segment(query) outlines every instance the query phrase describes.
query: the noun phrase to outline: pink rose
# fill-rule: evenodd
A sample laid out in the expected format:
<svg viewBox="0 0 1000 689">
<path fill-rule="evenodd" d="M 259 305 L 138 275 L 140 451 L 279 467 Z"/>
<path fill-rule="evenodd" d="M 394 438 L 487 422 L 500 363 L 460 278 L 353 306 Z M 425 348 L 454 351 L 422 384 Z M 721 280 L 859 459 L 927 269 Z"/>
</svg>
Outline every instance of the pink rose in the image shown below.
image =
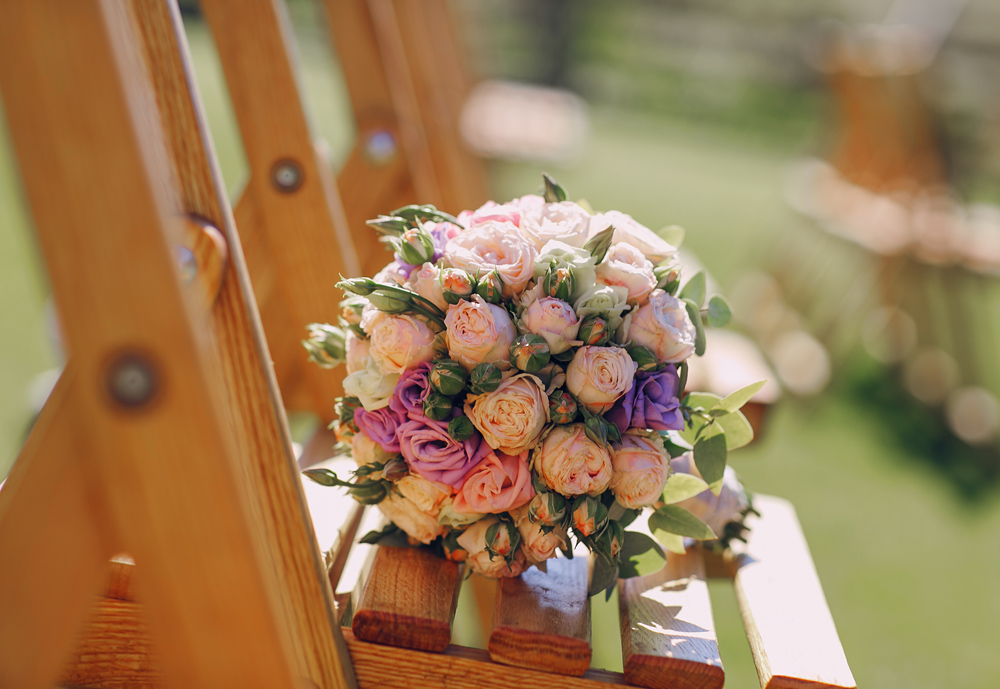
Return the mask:
<svg viewBox="0 0 1000 689">
<path fill-rule="evenodd" d="M 370 340 L 366 338 L 359 338 L 353 331 L 348 330 L 345 341 L 346 355 L 346 365 L 348 374 L 354 373 L 365 369 L 367 365 L 366 361 L 370 354 Z"/>
<path fill-rule="evenodd" d="M 679 363 L 694 354 L 696 330 L 687 312 L 684 303 L 662 290 L 653 290 L 648 302 L 626 316 L 621 326 L 619 340 L 647 347 L 654 352 L 659 360 L 665 363 Z"/>
<path fill-rule="evenodd" d="M 477 434 L 462 442 L 454 440 L 448 433 L 448 422 L 425 419 L 420 420 L 412 419 L 400 425 L 397 430 L 401 453 L 411 470 L 425 479 L 449 486 L 452 490 L 456 490 L 463 484 L 467 473 L 492 451 Z"/>
<path fill-rule="evenodd" d="M 448 305 L 443 296 L 442 285 L 438 279 L 440 271 L 437 266 L 432 263 L 424 263 L 421 267 L 413 271 L 404 286 L 408 289 L 429 300 L 443 311 L 447 311 Z"/>
<path fill-rule="evenodd" d="M 632 385 L 637 366 L 625 349 L 618 347 L 583 346 L 577 350 L 566 371 L 567 379 L 566 384 L 570 392 L 593 413 L 598 414 L 609 410 L 614 404 Z"/>
<path fill-rule="evenodd" d="M 504 283 L 504 296 L 508 298 L 523 291 L 528 282 L 533 278 L 536 250 L 535 246 L 523 236 L 517 226 L 511 222 L 502 222 L 490 220 L 474 226 L 449 241 L 445 248 L 445 259 L 453 267 L 462 269 L 474 276 L 484 275 L 496 269 Z"/>
<path fill-rule="evenodd" d="M 552 297 L 544 296 L 531 301 L 522 313 L 520 323 L 523 329 L 545 338 L 552 354 L 558 354 L 580 344 L 576 339 L 579 329 L 579 320 L 573 308 L 564 301 Z"/>
<path fill-rule="evenodd" d="M 612 450 L 612 463 L 613 471 L 610 487 L 616 498 L 625 508 L 638 509 L 652 504 L 660 498 L 671 472 L 669 456 L 664 449 L 662 441 L 657 433 L 636 429 L 631 429 L 622 435 L 621 444 Z"/>
<path fill-rule="evenodd" d="M 584 424 L 576 423 L 553 427 L 543 438 L 532 454 L 532 466 L 544 483 L 558 493 L 565 496 L 586 494 L 594 496 L 600 495 L 609 485 L 612 473 L 611 457 L 607 449 L 591 441 L 586 435 Z"/>
<path fill-rule="evenodd" d="M 637 222 L 629 215 L 616 211 L 609 211 L 602 214 L 596 214 L 591 218 L 590 227 L 590 234 L 591 238 L 611 225 L 616 227 L 612 239 L 614 243 L 624 242 L 638 248 L 652 263 L 659 263 L 676 254 L 677 249 L 649 229 Z"/>
<path fill-rule="evenodd" d="M 378 503 L 378 508 L 386 517 L 400 528 L 412 539 L 424 544 L 428 544 L 436 538 L 445 533 L 445 528 L 438 523 L 436 516 L 423 511 L 412 501 L 391 491 L 387 498 Z"/>
<path fill-rule="evenodd" d="M 534 447 L 549 420 L 549 406 L 544 384 L 535 375 L 520 373 L 504 379 L 493 392 L 467 396 L 464 409 L 466 415 L 483 436 L 484 441 L 491 447 L 505 453 L 514 455 Z"/>
<path fill-rule="evenodd" d="M 498 204 L 493 201 L 488 201 L 476 211 L 464 211 L 459 214 L 458 219 L 465 227 L 472 227 L 487 221 L 511 222 L 515 225 L 520 225 L 522 214 L 526 211 L 545 204 L 544 198 L 536 195 L 528 195 L 511 201 L 505 204 Z"/>
<path fill-rule="evenodd" d="M 633 305 L 645 303 L 649 295 L 656 286 L 657 280 L 653 272 L 653 265 L 640 250 L 629 244 L 618 243 L 611 245 L 603 262 L 596 266 L 596 279 L 599 284 L 624 287 L 628 289 L 628 304 Z"/>
<path fill-rule="evenodd" d="M 463 532 L 457 539 L 458 544 L 462 546 L 468 553 L 466 563 L 474 572 L 490 578 L 515 577 L 521 574 L 528 565 L 522 551 L 518 551 L 511 566 L 507 565 L 503 557 L 494 556 L 491 561 L 490 554 L 486 549 L 486 531 L 499 519 L 491 516 L 479 520 Z M 493 548 L 498 549 L 495 542 Z M 505 531 L 501 528 L 500 533 Z"/>
<path fill-rule="evenodd" d="M 454 509 L 458 512 L 489 513 L 501 513 L 515 509 L 530 501 L 535 494 L 531 482 L 531 473 L 527 463 L 527 450 L 515 456 L 500 452 L 487 455 L 468 475 L 464 483 L 454 498 Z"/>
<path fill-rule="evenodd" d="M 479 363 L 493 363 L 503 370 L 509 369 L 509 349 L 516 336 L 516 330 L 507 311 L 502 307 L 487 303 L 483 298 L 475 294 L 471 301 L 463 301 L 449 307 L 445 320 L 449 355 L 453 359 L 460 362 L 469 372 Z"/>
<path fill-rule="evenodd" d="M 435 358 L 434 344 L 435 334 L 422 320 L 406 315 L 397 315 L 381 319 L 372 329 L 370 336 L 370 356 L 384 373 L 401 373 Z"/>
<path fill-rule="evenodd" d="M 588 239 L 590 216 L 582 207 L 573 202 L 566 201 L 557 203 L 547 203 L 536 206 L 523 212 L 520 228 L 525 237 L 532 241 L 539 250 L 549 241 L 555 240 L 577 248 L 583 248 Z"/>
<path fill-rule="evenodd" d="M 408 276 L 406 271 L 401 264 L 394 260 L 388 264 L 373 277 L 374 281 L 381 284 L 397 285 L 402 286 L 405 282 Z"/>
</svg>

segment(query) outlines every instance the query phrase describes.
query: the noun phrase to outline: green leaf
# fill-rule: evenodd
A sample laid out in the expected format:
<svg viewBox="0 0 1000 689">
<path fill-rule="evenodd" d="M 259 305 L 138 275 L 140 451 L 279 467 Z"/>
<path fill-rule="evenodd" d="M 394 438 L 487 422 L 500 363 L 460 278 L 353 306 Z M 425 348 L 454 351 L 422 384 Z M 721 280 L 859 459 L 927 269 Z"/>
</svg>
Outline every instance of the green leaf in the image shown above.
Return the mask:
<svg viewBox="0 0 1000 689">
<path fill-rule="evenodd" d="M 728 324 L 731 318 L 731 310 L 727 301 L 721 295 L 714 295 L 709 299 L 708 306 L 707 321 L 710 326 L 719 328 L 724 327 Z"/>
<path fill-rule="evenodd" d="M 720 426 L 725 437 L 727 450 L 731 451 L 743 447 L 752 441 L 754 437 L 753 429 L 746 417 L 741 412 L 737 411 L 716 419 L 716 425 Z"/>
<path fill-rule="evenodd" d="M 381 530 L 374 530 L 369 532 L 362 537 L 358 542 L 373 545 L 378 544 L 391 545 L 395 545 L 395 542 L 390 543 L 386 540 L 403 532 L 395 524 L 390 522 L 384 526 Z M 407 542 L 405 532 L 403 538 L 404 544 Z"/>
<path fill-rule="evenodd" d="M 649 528 L 654 531 L 664 531 L 671 534 L 702 540 L 715 538 L 715 534 L 707 524 L 687 510 L 675 505 L 663 505 L 649 516 Z"/>
<path fill-rule="evenodd" d="M 676 225 L 671 225 L 662 228 L 656 232 L 657 235 L 669 244 L 678 249 L 682 244 L 684 240 L 686 232 L 683 227 Z"/>
<path fill-rule="evenodd" d="M 694 445 L 693 455 L 695 463 L 704 480 L 712 489 L 714 494 L 718 494 L 726 466 L 727 450 L 725 435 L 721 433 L 714 433 L 698 440 Z"/>
<path fill-rule="evenodd" d="M 588 593 L 591 597 L 602 591 L 607 591 L 608 598 L 617 582 L 619 569 L 617 565 L 611 565 L 601 558 L 596 558 L 594 562 L 590 586 Z"/>
<path fill-rule="evenodd" d="M 566 193 L 563 187 L 550 176 L 546 173 L 543 173 L 544 189 L 544 198 L 547 203 L 556 203 L 565 201 L 567 197 Z"/>
<path fill-rule="evenodd" d="M 717 403 L 711 411 L 722 410 L 726 412 L 736 412 L 745 404 L 766 384 L 767 380 L 762 380 L 742 388 L 730 394 Z"/>
<path fill-rule="evenodd" d="M 656 538 L 664 547 L 669 552 L 679 554 L 685 554 L 684 537 L 663 531 L 654 531 Z"/>
<path fill-rule="evenodd" d="M 620 555 L 621 560 L 619 578 L 628 578 L 650 574 L 660 570 L 665 563 L 665 556 L 659 544 L 654 539 L 643 533 L 628 531 L 624 531 L 624 541 Z"/>
<path fill-rule="evenodd" d="M 663 492 L 662 501 L 667 504 L 674 504 L 695 496 L 709 489 L 708 484 L 700 478 L 691 474 L 681 473 L 675 473 L 670 476 Z"/>
<path fill-rule="evenodd" d="M 704 271 L 700 271 L 690 278 L 681 290 L 679 294 L 680 299 L 693 301 L 699 310 L 704 302 L 706 291 L 706 279 Z"/>
<path fill-rule="evenodd" d="M 689 317 L 693 324 L 696 330 L 695 345 L 695 354 L 699 356 L 704 355 L 706 344 L 706 340 L 704 328 L 700 314 L 700 306 L 690 299 L 683 299 Z"/>
</svg>

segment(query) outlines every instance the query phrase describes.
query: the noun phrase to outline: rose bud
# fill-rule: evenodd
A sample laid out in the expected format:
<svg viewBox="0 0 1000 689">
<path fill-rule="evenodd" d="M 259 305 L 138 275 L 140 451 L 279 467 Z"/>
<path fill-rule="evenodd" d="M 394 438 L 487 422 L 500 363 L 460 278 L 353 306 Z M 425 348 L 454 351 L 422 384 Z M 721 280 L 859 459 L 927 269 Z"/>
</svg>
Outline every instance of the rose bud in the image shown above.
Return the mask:
<svg viewBox="0 0 1000 689">
<path fill-rule="evenodd" d="M 367 225 L 386 235 L 397 235 L 401 234 L 410 227 L 410 223 L 403 218 L 380 215 L 378 218 L 366 221 Z"/>
<path fill-rule="evenodd" d="M 435 362 L 428 375 L 428 380 L 433 390 L 443 395 L 450 396 L 458 395 L 465 387 L 468 377 L 466 370 L 460 363 L 452 360 L 444 360 Z"/>
<path fill-rule="evenodd" d="M 344 397 L 339 398 L 335 406 L 335 410 L 341 423 L 346 423 L 353 424 L 354 414 L 355 410 L 362 406 L 359 399 L 355 397 Z"/>
<path fill-rule="evenodd" d="M 598 538 L 596 543 L 597 548 L 610 555 L 613 560 L 617 560 L 620 554 L 622 548 L 624 537 L 624 528 L 616 521 L 609 521 L 608 526 Z"/>
<path fill-rule="evenodd" d="M 553 423 L 560 424 L 567 424 L 572 422 L 576 418 L 578 410 L 576 402 L 569 393 L 560 389 L 552 393 L 549 397 L 549 403 L 550 419 Z"/>
<path fill-rule="evenodd" d="M 567 267 L 561 267 L 557 268 L 549 268 L 544 275 L 542 283 L 542 290 L 548 296 L 560 299 L 564 301 L 569 301 L 575 290 L 576 281 L 574 273 L 572 269 Z"/>
<path fill-rule="evenodd" d="M 609 342 L 611 333 L 606 319 L 596 314 L 592 314 L 585 317 L 581 322 L 578 337 L 585 345 L 598 346 L 604 346 Z"/>
<path fill-rule="evenodd" d="M 516 551 L 520 544 L 520 533 L 513 524 L 503 521 L 497 521 L 488 528 L 485 535 L 486 549 L 492 559 L 497 556 L 506 558 Z"/>
<path fill-rule="evenodd" d="M 433 261 L 435 249 L 432 236 L 425 230 L 421 228 L 410 228 L 404 232 L 398 240 L 393 243 L 394 248 L 403 261 L 411 265 L 419 266 L 426 262 Z"/>
<path fill-rule="evenodd" d="M 548 526 L 552 526 L 563 521 L 566 513 L 567 502 L 564 497 L 554 492 L 538 492 L 528 505 L 528 513 L 530 521 L 539 522 Z"/>
<path fill-rule="evenodd" d="M 551 357 L 549 346 L 544 337 L 533 334 L 527 334 L 519 337 L 512 345 L 510 351 L 511 363 L 519 369 L 526 372 L 536 372 L 548 364 Z"/>
<path fill-rule="evenodd" d="M 480 295 L 487 303 L 497 304 L 502 301 L 502 295 L 504 287 L 503 281 L 498 271 L 495 270 L 483 276 L 480 277 L 476 288 L 476 293 Z"/>
<path fill-rule="evenodd" d="M 599 532 L 604 528 L 608 521 L 608 510 L 598 499 L 588 496 L 575 500 L 572 518 L 573 526 L 580 536 L 587 537 Z"/>
<path fill-rule="evenodd" d="M 413 310 L 412 301 L 408 295 L 398 292 L 385 290 L 373 293 L 367 297 L 369 301 L 378 311 L 390 314 L 402 314 Z"/>
<path fill-rule="evenodd" d="M 360 325 L 363 308 L 368 302 L 364 297 L 352 296 L 340 302 L 341 311 L 340 316 L 347 325 Z"/>
<path fill-rule="evenodd" d="M 380 285 L 372 279 L 362 277 L 342 280 L 336 284 L 336 287 L 346 292 L 365 297 L 371 295 Z"/>
<path fill-rule="evenodd" d="M 468 551 L 458 543 L 458 537 L 464 532 L 456 530 L 451 530 L 442 540 L 442 545 L 446 559 L 456 562 L 464 562 L 468 557 Z"/>
<path fill-rule="evenodd" d="M 446 268 L 440 272 L 439 279 L 441 281 L 443 297 L 448 304 L 456 304 L 466 298 L 471 296 L 476 290 L 476 282 L 468 273 L 463 270 L 455 268 Z"/>
<path fill-rule="evenodd" d="M 660 362 L 654 352 L 647 347 L 641 346 L 633 346 L 628 349 L 629 355 L 637 365 L 637 372 L 643 372 L 654 371 L 660 366 Z"/>
<path fill-rule="evenodd" d="M 654 276 L 657 280 L 657 288 L 662 289 L 672 294 L 676 291 L 676 286 L 679 286 L 680 278 L 680 272 L 678 266 L 658 266 L 653 269 Z"/>
<path fill-rule="evenodd" d="M 483 363 L 474 367 L 470 375 L 469 388 L 471 393 L 477 395 L 495 391 L 499 385 L 502 379 L 502 373 L 499 368 L 490 363 Z"/>
<path fill-rule="evenodd" d="M 448 434 L 455 440 L 459 442 L 463 442 L 471 437 L 475 431 L 475 427 L 468 417 L 464 416 L 458 416 L 450 421 L 448 427 Z"/>
<path fill-rule="evenodd" d="M 345 362 L 346 356 L 345 332 L 340 328 L 332 325 L 313 323 L 308 326 L 309 338 L 301 342 L 309 354 L 309 359 L 324 368 L 333 368 Z"/>
<path fill-rule="evenodd" d="M 382 472 L 382 476 L 389 481 L 397 481 L 408 475 L 409 469 L 404 459 L 400 456 L 396 456 L 385 463 Z"/>
<path fill-rule="evenodd" d="M 428 394 L 423 403 L 423 411 L 425 416 L 430 419 L 438 421 L 444 420 L 451 414 L 452 406 L 452 401 L 449 397 L 436 393 L 432 392 Z"/>
</svg>

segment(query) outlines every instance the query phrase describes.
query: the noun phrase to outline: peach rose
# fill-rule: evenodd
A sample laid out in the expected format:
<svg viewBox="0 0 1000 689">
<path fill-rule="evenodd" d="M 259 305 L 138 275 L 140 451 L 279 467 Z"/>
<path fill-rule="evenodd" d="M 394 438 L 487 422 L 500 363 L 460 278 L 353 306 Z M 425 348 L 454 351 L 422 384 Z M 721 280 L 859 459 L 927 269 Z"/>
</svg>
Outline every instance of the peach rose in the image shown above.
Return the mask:
<svg viewBox="0 0 1000 689">
<path fill-rule="evenodd" d="M 544 483 L 553 490 L 565 496 L 586 494 L 594 496 L 599 495 L 609 486 L 612 473 L 611 457 L 608 450 L 590 440 L 586 435 L 584 425 L 579 423 L 554 426 L 541 440 L 532 455 L 532 466 Z"/>
<path fill-rule="evenodd" d="M 359 338 L 353 331 L 348 330 L 345 341 L 347 374 L 351 374 L 366 368 L 368 359 L 370 355 L 370 340 L 366 338 Z"/>
<path fill-rule="evenodd" d="M 559 548 L 568 549 L 569 545 L 568 535 L 564 527 L 558 527 L 546 532 L 540 522 L 532 522 L 525 517 L 516 521 L 521 537 L 521 549 L 528 563 L 536 565 L 540 565 L 548 559 L 555 557 Z"/>
<path fill-rule="evenodd" d="M 469 372 L 479 363 L 493 363 L 503 370 L 509 369 L 509 350 L 516 336 L 516 329 L 507 311 L 502 307 L 489 304 L 480 296 L 474 295 L 471 301 L 463 301 L 449 307 L 445 320 L 449 355 L 453 359 L 460 362 Z"/>
<path fill-rule="evenodd" d="M 651 230 L 637 222 L 630 216 L 618 211 L 609 211 L 602 214 L 596 214 L 591 218 L 590 227 L 590 234 L 591 238 L 611 225 L 616 227 L 612 239 L 616 243 L 623 242 L 638 248 L 652 263 L 658 263 L 676 254 L 677 249 L 664 240 Z"/>
<path fill-rule="evenodd" d="M 384 312 L 379 310 L 369 302 L 363 307 L 359 323 L 364 332 L 370 335 L 374 327 L 382 320 L 389 316 Z"/>
<path fill-rule="evenodd" d="M 625 349 L 618 347 L 583 346 L 577 350 L 567 369 L 567 389 L 594 414 L 606 412 L 632 385 L 637 366 Z"/>
<path fill-rule="evenodd" d="M 351 456 L 357 464 L 360 467 L 375 463 L 384 463 L 395 455 L 395 453 L 386 452 L 381 446 L 364 433 L 356 433 L 351 439 Z"/>
<path fill-rule="evenodd" d="M 640 250 L 627 243 L 619 243 L 611 245 L 603 262 L 596 266 L 596 283 L 612 286 L 621 286 L 628 289 L 628 305 L 644 304 L 647 300 L 649 295 L 656 286 L 657 280 L 653 272 L 653 265 Z"/>
<path fill-rule="evenodd" d="M 694 354 L 696 330 L 688 314 L 684 303 L 662 290 L 656 289 L 650 296 L 648 302 L 626 316 L 623 321 L 618 338 L 621 342 L 631 342 L 648 348 L 654 352 L 659 360 L 665 363 L 679 363 Z"/>
<path fill-rule="evenodd" d="M 443 296 L 442 285 L 438 279 L 440 271 L 434 263 L 424 263 L 421 267 L 413 271 L 404 286 L 410 290 L 430 301 L 443 311 L 447 311 L 448 305 Z"/>
<path fill-rule="evenodd" d="M 397 315 L 382 319 L 373 328 L 370 335 L 370 356 L 384 373 L 401 373 L 435 358 L 434 344 L 435 334 L 422 320 L 406 315 Z"/>
<path fill-rule="evenodd" d="M 588 239 L 590 216 L 582 207 L 573 202 L 566 201 L 557 203 L 546 203 L 527 210 L 523 213 L 520 228 L 525 237 L 532 241 L 539 251 L 549 240 L 556 240 L 577 248 L 583 248 Z"/>
<path fill-rule="evenodd" d="M 517 226 L 510 222 L 490 220 L 474 226 L 447 242 L 444 253 L 445 258 L 452 267 L 460 268 L 474 276 L 484 275 L 496 269 L 504 283 L 504 296 L 508 298 L 523 291 L 533 276 L 537 250 L 533 244 L 523 236 Z"/>
<path fill-rule="evenodd" d="M 662 441 L 657 433 L 638 429 L 630 429 L 623 434 L 621 444 L 612 450 L 612 463 L 613 471 L 610 487 L 616 498 L 624 507 L 631 509 L 638 509 L 652 504 L 660 498 L 671 472 L 669 457 L 664 448 Z"/>
<path fill-rule="evenodd" d="M 515 456 L 500 452 L 487 455 L 470 473 L 454 498 L 453 505 L 457 512 L 492 513 L 500 513 L 516 509 L 530 501 L 535 494 L 531 482 L 531 473 L 527 463 L 528 452 L 525 451 Z"/>
<path fill-rule="evenodd" d="M 383 514 L 401 529 L 412 539 L 424 544 L 428 544 L 436 538 L 445 533 L 445 528 L 439 524 L 435 515 L 423 511 L 412 501 L 405 497 L 390 492 L 387 498 L 378 503 L 378 507 Z"/>
<path fill-rule="evenodd" d="M 477 395 L 468 395 L 464 407 L 465 414 L 482 434 L 485 441 L 490 447 L 507 454 L 515 455 L 535 447 L 539 437 L 549 420 L 549 407 L 544 384 L 538 377 L 526 372 L 506 377 L 493 392 Z"/>
<path fill-rule="evenodd" d="M 437 517 L 442 505 L 451 494 L 450 487 L 425 479 L 417 475 L 411 473 L 395 482 L 395 486 L 402 495 L 413 503 L 422 511 Z"/>
<path fill-rule="evenodd" d="M 490 516 L 479 520 L 463 532 L 457 539 L 458 544 L 464 548 L 468 554 L 466 561 L 473 571 L 481 575 L 492 578 L 513 577 L 520 575 L 528 566 L 523 552 L 519 550 L 511 566 L 507 565 L 503 557 L 496 556 L 491 560 L 490 555 L 486 548 L 486 532 L 492 524 L 497 522 L 498 518 Z"/>
<path fill-rule="evenodd" d="M 521 315 L 520 324 L 523 330 L 542 336 L 546 341 L 552 354 L 558 354 L 564 352 L 573 346 L 581 344 L 576 338 L 579 330 L 579 320 L 576 313 L 570 305 L 563 301 L 552 297 L 545 296 L 531 300 Z"/>
</svg>

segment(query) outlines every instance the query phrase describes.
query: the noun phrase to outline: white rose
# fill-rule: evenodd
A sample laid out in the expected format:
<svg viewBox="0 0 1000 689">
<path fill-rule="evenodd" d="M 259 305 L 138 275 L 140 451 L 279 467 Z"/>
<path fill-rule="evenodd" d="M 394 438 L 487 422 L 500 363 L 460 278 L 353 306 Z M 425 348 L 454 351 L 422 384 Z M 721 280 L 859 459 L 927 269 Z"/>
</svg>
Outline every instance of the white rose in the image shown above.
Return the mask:
<svg viewBox="0 0 1000 689">
<path fill-rule="evenodd" d="M 541 279 L 548 269 L 571 268 L 575 278 L 575 287 L 573 293 L 569 296 L 571 301 L 577 299 L 593 285 L 596 279 L 595 266 L 596 261 L 589 252 L 581 248 L 574 247 L 560 241 L 549 241 L 541 249 L 536 260 L 534 270 L 534 278 Z"/>
<path fill-rule="evenodd" d="M 718 496 L 707 490 L 677 504 L 691 512 L 707 524 L 717 536 L 721 535 L 726 524 L 739 519 L 742 513 L 749 505 L 745 490 L 732 467 L 727 467 L 724 473 L 722 487 Z M 703 479 L 695 464 L 692 452 L 687 452 L 669 461 L 674 472 L 691 474 Z"/>
<path fill-rule="evenodd" d="M 370 355 L 370 340 L 358 337 L 354 332 L 349 330 L 345 341 L 347 374 L 351 374 L 364 369 L 367 365 L 367 361 Z"/>
<path fill-rule="evenodd" d="M 552 354 L 559 354 L 582 343 L 576 340 L 580 324 L 576 312 L 564 301 L 550 297 L 544 296 L 530 302 L 521 314 L 520 325 L 523 330 L 542 336 L 546 341 Z"/>
<path fill-rule="evenodd" d="M 591 218 L 590 227 L 590 237 L 595 236 L 610 225 L 616 227 L 612 238 L 613 243 L 623 242 L 638 248 L 653 264 L 658 263 L 676 254 L 676 249 L 651 230 L 637 222 L 629 215 L 616 211 L 609 211 L 602 214 L 597 214 Z"/>
<path fill-rule="evenodd" d="M 643 304 L 657 284 L 657 280 L 653 272 L 653 265 L 638 248 L 626 243 L 611 244 L 604 260 L 596 268 L 596 281 L 601 284 L 628 288 L 628 301 L 630 305 Z"/>
<path fill-rule="evenodd" d="M 541 249 L 549 240 L 556 240 L 577 248 L 582 248 L 588 239 L 590 216 L 582 207 L 573 202 L 566 201 L 557 203 L 545 203 L 523 212 L 520 227 L 524 235 L 535 244 L 536 248 Z"/>
<path fill-rule="evenodd" d="M 637 365 L 631 358 L 625 349 L 618 347 L 584 346 L 577 350 L 566 371 L 566 384 L 569 391 L 591 412 L 597 414 L 603 413 L 610 409 L 618 398 L 631 388 Z"/>
<path fill-rule="evenodd" d="M 532 243 L 523 236 L 517 226 L 510 222 L 494 221 L 490 220 L 474 226 L 448 241 L 444 253 L 446 261 L 456 268 L 461 268 L 473 276 L 484 275 L 496 269 L 504 283 L 504 296 L 508 298 L 523 291 L 533 276 L 537 250 Z"/>
<path fill-rule="evenodd" d="M 684 303 L 662 290 L 657 289 L 652 292 L 647 303 L 627 315 L 624 319 L 618 334 L 618 340 L 624 343 L 630 341 L 638 345 L 647 347 L 654 352 L 659 360 L 666 363 L 678 363 L 693 355 L 695 348 L 696 329 L 688 314 Z"/>
<path fill-rule="evenodd" d="M 627 302 L 628 298 L 628 289 L 624 287 L 600 284 L 592 286 L 574 302 L 574 309 L 581 321 L 590 315 L 596 314 L 606 319 L 610 332 L 616 332 L 622 321 L 622 313 L 630 308 Z"/>
<path fill-rule="evenodd" d="M 413 539 L 423 544 L 427 544 L 445 533 L 445 528 L 439 524 L 435 516 L 423 511 L 412 501 L 402 496 L 390 492 L 387 498 L 378 503 L 378 508 L 389 519 Z"/>
<path fill-rule="evenodd" d="M 502 307 L 488 303 L 478 295 L 474 295 L 472 300 L 464 300 L 449 307 L 445 320 L 449 356 L 460 363 L 470 372 L 479 363 L 493 363 L 503 370 L 507 370 L 510 366 L 509 350 L 516 336 L 516 330 L 507 310 Z"/>
<path fill-rule="evenodd" d="M 422 320 L 406 315 L 397 315 L 381 319 L 372 329 L 370 335 L 370 355 L 381 370 L 390 373 L 401 373 L 435 358 L 434 344 L 435 334 Z"/>
<path fill-rule="evenodd" d="M 363 331 L 370 335 L 374 327 L 383 319 L 389 317 L 386 313 L 378 309 L 368 301 L 363 308 L 359 324 Z"/>
<path fill-rule="evenodd" d="M 369 356 L 367 368 L 346 376 L 343 383 L 346 396 L 358 398 L 366 410 L 375 411 L 388 405 L 400 376 L 396 374 L 383 373 Z"/>
<path fill-rule="evenodd" d="M 443 311 L 447 311 L 448 305 L 443 296 L 442 287 L 438 279 L 440 271 L 434 263 L 424 263 L 420 268 L 413 271 L 406 283 L 405 287 L 430 301 Z"/>
</svg>

